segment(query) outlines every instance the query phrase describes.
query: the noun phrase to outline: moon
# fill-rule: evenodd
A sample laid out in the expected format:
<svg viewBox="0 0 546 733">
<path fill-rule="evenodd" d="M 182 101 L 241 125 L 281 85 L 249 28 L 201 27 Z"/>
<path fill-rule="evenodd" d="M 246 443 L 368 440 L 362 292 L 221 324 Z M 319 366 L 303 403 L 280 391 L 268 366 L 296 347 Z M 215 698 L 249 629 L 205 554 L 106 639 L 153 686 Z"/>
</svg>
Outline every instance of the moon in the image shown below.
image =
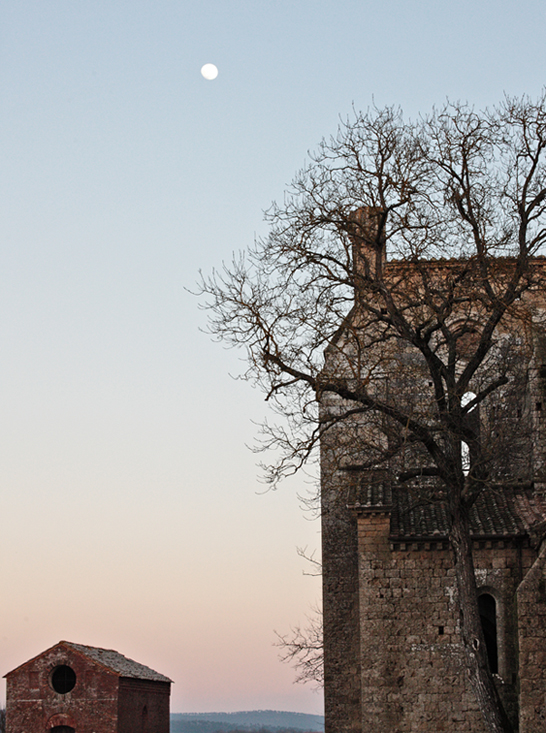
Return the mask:
<svg viewBox="0 0 546 733">
<path fill-rule="evenodd" d="M 218 75 L 218 70 L 215 65 L 211 63 L 206 63 L 201 69 L 201 73 L 204 78 L 208 80 L 214 80 Z"/>
</svg>

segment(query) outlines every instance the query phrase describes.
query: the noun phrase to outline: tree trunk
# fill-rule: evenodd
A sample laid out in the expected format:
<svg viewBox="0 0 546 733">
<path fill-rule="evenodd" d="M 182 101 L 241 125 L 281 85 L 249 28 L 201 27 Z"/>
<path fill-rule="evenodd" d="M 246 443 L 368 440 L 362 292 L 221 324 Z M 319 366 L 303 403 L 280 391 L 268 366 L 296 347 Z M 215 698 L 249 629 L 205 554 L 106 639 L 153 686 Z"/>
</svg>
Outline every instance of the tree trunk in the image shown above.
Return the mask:
<svg viewBox="0 0 546 733">
<path fill-rule="evenodd" d="M 472 543 L 468 515 L 461 505 L 453 511 L 453 521 L 450 534 L 450 541 L 454 556 L 454 564 L 458 589 L 461 633 L 465 650 L 466 660 L 471 686 L 476 697 L 488 730 L 492 733 L 514 733 L 513 727 L 505 711 L 490 670 L 482 627 L 478 609 L 477 590 L 472 553 Z"/>
</svg>

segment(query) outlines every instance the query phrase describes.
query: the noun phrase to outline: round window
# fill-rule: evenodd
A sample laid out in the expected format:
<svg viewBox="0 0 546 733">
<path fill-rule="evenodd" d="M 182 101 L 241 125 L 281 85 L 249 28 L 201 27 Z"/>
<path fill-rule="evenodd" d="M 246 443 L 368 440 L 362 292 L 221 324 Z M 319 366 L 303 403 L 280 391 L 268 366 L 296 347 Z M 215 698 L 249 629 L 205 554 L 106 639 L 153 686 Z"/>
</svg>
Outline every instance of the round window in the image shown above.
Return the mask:
<svg viewBox="0 0 546 733">
<path fill-rule="evenodd" d="M 55 668 L 51 677 L 51 683 L 54 690 L 60 694 L 65 694 L 71 691 L 74 687 L 76 683 L 76 675 L 73 669 L 66 665 L 62 665 Z"/>
</svg>

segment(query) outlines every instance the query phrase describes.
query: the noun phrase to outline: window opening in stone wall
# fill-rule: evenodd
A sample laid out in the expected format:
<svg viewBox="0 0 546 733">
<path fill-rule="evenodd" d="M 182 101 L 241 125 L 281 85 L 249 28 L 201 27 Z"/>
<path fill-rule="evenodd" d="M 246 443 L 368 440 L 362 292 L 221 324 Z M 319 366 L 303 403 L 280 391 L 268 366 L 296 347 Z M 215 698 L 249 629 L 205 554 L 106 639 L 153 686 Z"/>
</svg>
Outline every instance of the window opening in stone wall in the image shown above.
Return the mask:
<svg viewBox="0 0 546 733">
<path fill-rule="evenodd" d="M 462 407 L 466 407 L 471 401 L 475 399 L 477 395 L 473 392 L 472 391 L 468 391 L 462 396 L 461 401 L 461 405 Z M 468 414 L 472 413 L 476 409 L 475 405 L 469 412 Z"/>
<path fill-rule="evenodd" d="M 471 454 L 469 445 L 465 442 L 461 440 L 461 461 L 463 473 L 466 477 L 469 474 L 471 466 Z M 461 406 L 465 407 L 476 398 L 476 394 L 472 391 L 468 391 L 461 397 Z M 468 414 L 474 413 L 476 409 L 476 405 L 470 409 Z M 474 417 L 478 417 L 476 412 Z"/>
<path fill-rule="evenodd" d="M 478 603 L 480 618 L 484 635 L 489 665 L 492 673 L 498 673 L 498 646 L 497 633 L 496 602 L 494 597 L 489 594 L 485 593 L 478 597 Z"/>
<path fill-rule="evenodd" d="M 56 726 L 50 729 L 48 733 L 75 733 L 75 729 L 73 727 L 67 726 L 61 725 L 63 726 Z"/>
<path fill-rule="evenodd" d="M 470 450 L 468 444 L 462 441 L 461 444 L 461 462 L 463 474 L 468 477 L 470 470 Z"/>
<path fill-rule="evenodd" d="M 51 683 L 54 690 L 60 694 L 65 694 L 71 691 L 74 687 L 76 683 L 76 675 L 73 669 L 66 665 L 62 665 L 55 668 L 51 677 Z"/>
</svg>

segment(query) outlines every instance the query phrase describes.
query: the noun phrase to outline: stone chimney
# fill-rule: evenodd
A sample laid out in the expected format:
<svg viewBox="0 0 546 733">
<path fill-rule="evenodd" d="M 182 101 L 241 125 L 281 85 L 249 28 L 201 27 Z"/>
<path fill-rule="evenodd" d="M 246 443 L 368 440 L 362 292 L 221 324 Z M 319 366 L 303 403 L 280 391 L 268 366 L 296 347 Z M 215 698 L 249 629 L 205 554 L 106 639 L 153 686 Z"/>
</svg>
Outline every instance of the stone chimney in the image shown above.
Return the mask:
<svg viewBox="0 0 546 733">
<path fill-rule="evenodd" d="M 367 278 L 375 278 L 383 271 L 386 259 L 385 215 L 383 209 L 377 207 L 363 206 L 350 213 L 349 222 L 349 234 L 353 247 L 353 263 L 355 275 L 361 275 Z"/>
</svg>

